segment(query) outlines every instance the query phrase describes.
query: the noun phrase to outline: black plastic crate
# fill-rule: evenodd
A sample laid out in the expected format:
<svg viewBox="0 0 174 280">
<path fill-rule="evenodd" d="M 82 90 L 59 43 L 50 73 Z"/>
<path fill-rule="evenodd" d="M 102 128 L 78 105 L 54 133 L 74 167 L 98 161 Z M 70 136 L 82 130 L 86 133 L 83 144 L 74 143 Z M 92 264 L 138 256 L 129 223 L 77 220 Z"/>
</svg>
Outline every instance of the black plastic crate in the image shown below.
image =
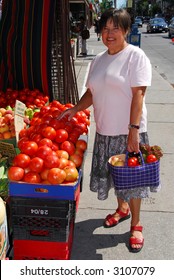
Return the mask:
<svg viewBox="0 0 174 280">
<path fill-rule="evenodd" d="M 76 206 L 75 201 L 69 201 L 67 200 L 63 201 L 46 199 L 15 197 L 11 197 L 10 201 L 11 211 L 11 224 L 13 235 L 13 239 L 30 240 L 51 241 L 62 242 L 66 242 L 68 239 L 70 227 L 71 222 L 75 220 Z"/>
<path fill-rule="evenodd" d="M 71 200 L 57 200 L 37 198 L 14 197 L 13 197 L 10 197 L 11 214 L 15 215 L 19 215 L 33 217 L 52 217 L 67 218 L 76 214 L 75 213 L 76 202 Z"/>
</svg>

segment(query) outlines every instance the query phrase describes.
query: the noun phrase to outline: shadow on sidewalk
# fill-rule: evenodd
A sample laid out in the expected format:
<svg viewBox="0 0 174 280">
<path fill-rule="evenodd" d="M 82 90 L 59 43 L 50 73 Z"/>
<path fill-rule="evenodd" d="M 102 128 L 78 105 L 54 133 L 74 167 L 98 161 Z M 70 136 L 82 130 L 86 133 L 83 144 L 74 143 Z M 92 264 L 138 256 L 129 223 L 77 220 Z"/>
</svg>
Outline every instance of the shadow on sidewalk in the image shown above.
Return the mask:
<svg viewBox="0 0 174 280">
<path fill-rule="evenodd" d="M 98 254 L 96 250 L 114 247 L 115 247 L 115 254 L 117 254 L 116 249 L 116 248 L 119 243 L 124 243 L 128 249 L 128 245 L 129 240 L 130 232 L 128 232 L 121 234 L 104 234 L 100 233 L 100 234 L 94 232 L 95 230 L 99 232 L 98 228 L 102 227 L 102 232 L 104 230 L 102 226 L 103 220 L 104 219 L 91 219 L 81 222 L 77 222 L 75 225 L 74 235 L 74 239 L 71 257 L 71 260 L 102 260 L 102 254 Z M 111 229 L 106 229 L 106 232 L 108 231 Z"/>
</svg>

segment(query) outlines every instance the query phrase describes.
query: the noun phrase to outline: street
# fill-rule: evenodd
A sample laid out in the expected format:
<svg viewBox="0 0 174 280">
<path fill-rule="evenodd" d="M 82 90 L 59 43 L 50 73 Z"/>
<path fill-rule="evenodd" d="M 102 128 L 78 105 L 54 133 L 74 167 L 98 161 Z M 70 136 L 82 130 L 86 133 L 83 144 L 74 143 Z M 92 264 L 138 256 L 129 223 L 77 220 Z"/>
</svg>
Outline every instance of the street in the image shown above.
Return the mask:
<svg viewBox="0 0 174 280">
<path fill-rule="evenodd" d="M 168 33 L 147 33 L 146 30 L 146 24 L 144 24 L 142 28 L 138 28 L 141 33 L 141 47 L 146 53 L 149 58 L 150 58 L 153 68 L 155 68 L 158 73 L 172 85 L 174 86 L 174 71 L 173 73 L 174 65 L 174 44 L 170 38 L 169 40 Z"/>
</svg>

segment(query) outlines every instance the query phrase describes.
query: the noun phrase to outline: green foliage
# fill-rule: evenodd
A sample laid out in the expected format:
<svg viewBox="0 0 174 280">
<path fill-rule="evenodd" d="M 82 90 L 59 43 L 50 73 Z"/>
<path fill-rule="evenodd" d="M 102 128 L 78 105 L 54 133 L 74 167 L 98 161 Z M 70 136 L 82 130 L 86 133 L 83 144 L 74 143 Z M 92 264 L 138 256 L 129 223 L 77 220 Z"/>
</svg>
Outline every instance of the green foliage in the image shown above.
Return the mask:
<svg viewBox="0 0 174 280">
<path fill-rule="evenodd" d="M 141 0 L 137 2 L 136 9 L 136 14 L 140 16 L 144 16 L 149 14 L 149 1 L 145 0 Z"/>
</svg>

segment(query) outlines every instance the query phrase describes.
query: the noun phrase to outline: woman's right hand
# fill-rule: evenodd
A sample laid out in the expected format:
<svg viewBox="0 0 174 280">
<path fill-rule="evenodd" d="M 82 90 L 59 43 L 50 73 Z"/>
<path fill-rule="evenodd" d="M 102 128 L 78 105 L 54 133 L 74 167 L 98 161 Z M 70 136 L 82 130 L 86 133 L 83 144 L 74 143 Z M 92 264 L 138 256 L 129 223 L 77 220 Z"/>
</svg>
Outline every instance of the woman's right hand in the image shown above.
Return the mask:
<svg viewBox="0 0 174 280">
<path fill-rule="evenodd" d="M 68 121 L 70 121 L 76 113 L 77 112 L 74 106 L 73 108 L 69 108 L 64 111 L 59 115 L 57 119 L 59 120 L 65 117 L 68 117 Z"/>
</svg>

